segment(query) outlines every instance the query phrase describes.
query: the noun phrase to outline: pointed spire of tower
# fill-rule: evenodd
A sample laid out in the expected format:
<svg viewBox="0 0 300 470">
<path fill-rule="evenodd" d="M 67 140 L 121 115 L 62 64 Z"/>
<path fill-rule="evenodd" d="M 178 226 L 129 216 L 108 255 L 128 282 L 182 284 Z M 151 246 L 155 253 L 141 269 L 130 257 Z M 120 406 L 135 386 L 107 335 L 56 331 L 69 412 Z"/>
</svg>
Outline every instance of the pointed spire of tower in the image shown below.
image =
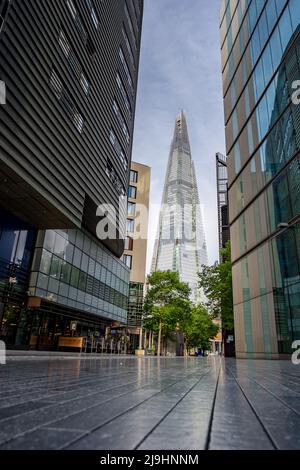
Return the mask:
<svg viewBox="0 0 300 470">
<path fill-rule="evenodd" d="M 173 143 L 174 148 L 180 148 L 189 152 L 191 151 L 190 148 L 189 138 L 186 118 L 183 110 L 182 109 L 178 115 L 177 115 L 176 119 L 174 132 Z"/>
</svg>

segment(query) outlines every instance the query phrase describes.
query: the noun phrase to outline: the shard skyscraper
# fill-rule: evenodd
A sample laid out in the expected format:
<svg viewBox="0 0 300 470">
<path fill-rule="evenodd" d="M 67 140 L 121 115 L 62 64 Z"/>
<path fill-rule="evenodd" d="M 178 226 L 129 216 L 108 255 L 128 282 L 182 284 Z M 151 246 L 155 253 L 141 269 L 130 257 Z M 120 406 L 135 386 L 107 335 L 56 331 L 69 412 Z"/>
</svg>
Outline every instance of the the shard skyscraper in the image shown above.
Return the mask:
<svg viewBox="0 0 300 470">
<path fill-rule="evenodd" d="M 201 211 L 195 172 L 194 163 L 192 159 L 188 133 L 186 119 L 182 110 L 176 119 L 174 135 L 171 146 L 164 188 L 159 220 L 159 225 L 157 237 L 155 244 L 152 265 L 152 272 L 169 270 L 178 272 L 182 281 L 188 282 L 192 291 L 192 300 L 200 302 L 202 295 L 198 288 L 198 278 L 197 274 L 201 269 L 201 265 L 207 265 L 207 250 Z"/>
</svg>

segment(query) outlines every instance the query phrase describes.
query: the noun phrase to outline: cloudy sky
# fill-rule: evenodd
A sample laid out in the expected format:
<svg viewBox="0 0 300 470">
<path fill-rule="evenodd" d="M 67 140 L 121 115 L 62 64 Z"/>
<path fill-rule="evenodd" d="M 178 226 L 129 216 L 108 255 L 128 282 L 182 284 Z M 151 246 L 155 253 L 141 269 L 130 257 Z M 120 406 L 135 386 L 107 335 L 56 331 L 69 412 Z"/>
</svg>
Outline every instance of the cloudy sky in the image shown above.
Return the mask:
<svg viewBox="0 0 300 470">
<path fill-rule="evenodd" d="M 195 162 L 200 198 L 202 206 L 208 248 L 209 260 L 211 264 L 218 258 L 218 245 L 215 158 L 216 152 L 225 152 L 219 36 L 219 12 L 220 0 L 145 0 L 145 4 L 142 45 L 133 155 L 133 160 L 149 165 L 152 169 L 151 198 L 150 227 L 148 253 L 148 272 L 150 267 L 158 219 L 157 205 L 161 202 L 162 193 L 168 157 L 176 116 L 181 108 L 185 111 L 187 118 L 193 158 Z"/>
</svg>

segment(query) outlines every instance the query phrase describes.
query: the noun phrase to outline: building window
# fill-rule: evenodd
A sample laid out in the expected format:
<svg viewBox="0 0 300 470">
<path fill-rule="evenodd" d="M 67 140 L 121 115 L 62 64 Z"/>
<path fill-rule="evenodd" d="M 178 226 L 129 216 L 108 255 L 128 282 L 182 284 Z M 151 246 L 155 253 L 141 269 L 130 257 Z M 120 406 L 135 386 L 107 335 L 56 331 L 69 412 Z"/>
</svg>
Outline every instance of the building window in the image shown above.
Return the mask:
<svg viewBox="0 0 300 470">
<path fill-rule="evenodd" d="M 98 29 L 99 21 L 93 4 L 92 0 L 86 0 L 86 4 L 92 19 L 94 25 L 96 29 Z"/>
<path fill-rule="evenodd" d="M 135 221 L 132 219 L 127 219 L 126 224 L 126 228 L 128 233 L 134 233 Z"/>
<path fill-rule="evenodd" d="M 0 2 L 0 33 L 2 30 L 8 13 L 11 0 L 2 0 L 4 1 Z"/>
<path fill-rule="evenodd" d="M 132 62 L 134 69 L 135 67 L 134 56 L 132 50 L 129 39 L 126 32 L 124 27 L 123 26 L 122 31 L 123 36 L 127 49 L 128 53 Z"/>
<path fill-rule="evenodd" d="M 109 139 L 110 137 L 110 141 L 116 152 L 125 170 L 127 170 L 128 162 L 127 164 L 127 159 L 123 150 L 113 130 L 111 128 Z"/>
<path fill-rule="evenodd" d="M 125 106 L 127 109 L 131 118 L 132 112 L 130 102 L 126 91 L 122 81 L 119 74 L 117 74 L 117 78 L 116 80 L 124 101 Z"/>
<path fill-rule="evenodd" d="M 77 109 L 73 103 L 70 97 L 66 91 L 61 80 L 58 76 L 54 69 L 53 69 L 51 73 L 50 80 L 50 85 L 56 97 L 60 102 L 65 111 L 72 121 L 79 133 L 82 133 L 84 126 L 84 119 L 80 112 Z"/>
<path fill-rule="evenodd" d="M 72 0 L 67 0 L 67 5 L 74 20 L 76 27 L 77 30 L 83 42 L 86 47 L 88 54 L 93 58 L 95 57 L 96 51 L 95 47 L 90 37 L 86 31 L 82 21 L 76 9 Z"/>
<path fill-rule="evenodd" d="M 137 188 L 133 186 L 129 186 L 128 191 L 128 197 L 132 199 L 136 199 L 137 193 Z"/>
<path fill-rule="evenodd" d="M 138 172 L 133 170 L 131 170 L 130 173 L 130 182 L 133 183 L 137 183 L 138 181 Z"/>
<path fill-rule="evenodd" d="M 134 46 L 136 51 L 137 48 L 136 43 L 135 31 L 134 33 L 134 31 L 132 22 L 131 18 L 126 2 L 125 3 L 125 14 L 130 31 L 132 35 Z"/>
<path fill-rule="evenodd" d="M 119 51 L 119 56 L 121 60 L 127 79 L 132 95 L 134 94 L 133 84 L 130 72 L 122 49 L 120 46 Z"/>
<path fill-rule="evenodd" d="M 124 249 L 128 251 L 133 251 L 133 239 L 131 237 L 127 237 L 125 240 Z"/>
<path fill-rule="evenodd" d="M 114 187 L 117 191 L 120 196 L 125 196 L 125 191 L 124 187 L 119 178 L 115 170 L 114 169 L 112 164 L 110 160 L 107 160 L 106 174 L 110 179 L 113 184 Z"/>
<path fill-rule="evenodd" d="M 136 5 L 134 1 L 133 0 L 129 0 L 131 1 L 132 10 L 134 11 L 135 17 L 135 21 L 137 30 L 139 30 L 138 17 L 137 11 L 136 9 Z"/>
<path fill-rule="evenodd" d="M 59 43 L 64 54 L 67 59 L 69 65 L 73 72 L 76 76 L 85 94 L 87 95 L 89 91 L 89 83 L 82 70 L 82 68 L 75 54 L 71 48 L 68 40 L 64 32 L 61 29 L 59 36 Z"/>
<path fill-rule="evenodd" d="M 72 0 L 67 0 L 67 5 L 71 13 L 74 20 L 76 19 L 77 13 L 77 12 Z"/>
<path fill-rule="evenodd" d="M 125 120 L 122 114 L 116 101 L 117 100 L 113 100 L 113 108 L 114 112 L 117 117 L 121 127 L 124 135 L 128 144 L 130 143 L 130 137 L 127 125 L 126 126 Z"/>
<path fill-rule="evenodd" d="M 132 256 L 130 255 L 123 255 L 123 261 L 126 266 L 130 269 L 132 268 Z"/>
<path fill-rule="evenodd" d="M 128 215 L 131 216 L 135 216 L 136 214 L 136 203 L 128 202 Z"/>
</svg>

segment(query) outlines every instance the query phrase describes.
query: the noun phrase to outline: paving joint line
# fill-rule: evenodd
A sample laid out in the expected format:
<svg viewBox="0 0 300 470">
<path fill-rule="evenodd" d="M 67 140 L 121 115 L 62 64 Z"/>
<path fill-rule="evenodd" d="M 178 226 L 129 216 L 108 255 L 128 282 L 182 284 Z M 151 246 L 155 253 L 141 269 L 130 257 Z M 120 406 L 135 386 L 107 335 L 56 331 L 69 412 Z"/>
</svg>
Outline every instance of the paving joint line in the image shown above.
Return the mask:
<svg viewBox="0 0 300 470">
<path fill-rule="evenodd" d="M 52 424 L 63 420 L 70 417 L 74 416 L 79 413 L 90 410 L 102 404 L 108 403 L 113 400 L 127 395 L 135 391 L 142 390 L 152 384 L 149 383 L 145 385 L 121 394 L 98 403 L 65 416 L 57 420 L 50 421 L 34 427 L 29 430 L 19 433 L 10 438 L 0 442 L 0 446 L 4 445 L 18 438 Z M 50 405 L 45 407 L 44 409 L 50 408 L 53 404 L 52 402 Z M 170 386 L 174 385 L 182 380 L 182 379 L 171 384 Z M 29 414 L 33 410 L 23 413 L 23 415 Z M 162 392 L 165 388 L 156 393 L 158 394 Z M 68 401 L 69 402 L 76 400 L 76 398 Z M 86 433 L 81 437 L 83 437 L 91 432 Z M 192 375 L 192 372 L 188 376 Z M 94 430 L 90 431 L 94 433 Z M 150 382 L 151 377 L 148 381 Z M 22 415 L 17 415 L 17 417 Z M 104 423 L 103 425 L 108 424 Z M 151 396 L 149 399 L 153 397 Z M 118 416 L 114 417 L 117 418 Z M 135 405 L 138 406 L 140 405 Z M 7 418 L 10 419 L 12 418 Z"/>
<path fill-rule="evenodd" d="M 197 382 L 180 398 L 178 402 L 173 405 L 172 407 L 160 420 L 146 435 L 135 447 L 133 450 L 138 450 L 138 449 L 141 445 L 157 428 L 170 414 L 184 399 L 201 381 L 203 378 L 209 374 L 210 370 L 207 371 L 207 372 L 203 374 Z"/>
<path fill-rule="evenodd" d="M 75 443 L 92 434 L 108 424 L 109 424 L 115 420 L 128 413 L 134 409 L 137 408 L 156 396 L 175 385 L 178 383 L 182 382 L 182 377 L 178 380 L 174 382 L 166 387 L 160 390 L 149 397 L 143 400 L 139 403 L 128 408 L 124 411 L 123 411 L 112 418 L 110 418 L 100 425 L 93 428 L 85 433 L 81 436 L 68 443 L 63 445 L 64 446 L 59 447 L 59 450 L 63 450 Z M 190 377 L 190 376 L 194 375 L 195 372 L 191 372 L 185 379 Z"/>
<path fill-rule="evenodd" d="M 250 407 L 261 426 L 266 435 L 270 441 L 274 449 L 275 450 L 279 450 L 279 449 L 268 430 L 259 416 L 254 406 L 248 398 L 243 388 L 240 384 L 237 379 L 232 372 L 229 367 L 227 370 L 231 375 L 235 381 L 241 391 L 243 395 Z"/>
</svg>

